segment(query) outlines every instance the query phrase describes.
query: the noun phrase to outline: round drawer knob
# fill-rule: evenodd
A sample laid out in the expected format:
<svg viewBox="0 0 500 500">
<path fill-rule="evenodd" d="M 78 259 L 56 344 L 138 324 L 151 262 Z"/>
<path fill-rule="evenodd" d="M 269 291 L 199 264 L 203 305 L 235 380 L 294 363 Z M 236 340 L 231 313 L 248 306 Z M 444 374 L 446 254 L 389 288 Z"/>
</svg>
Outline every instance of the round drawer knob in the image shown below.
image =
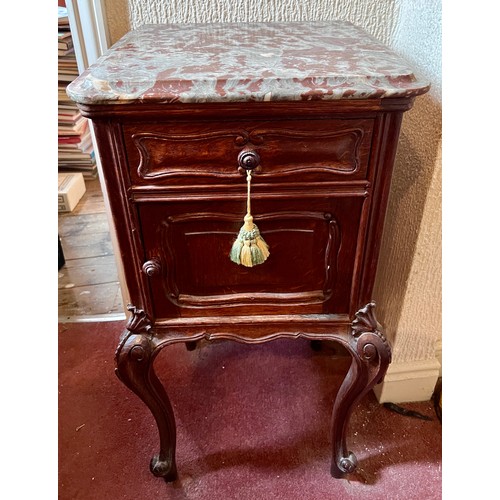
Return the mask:
<svg viewBox="0 0 500 500">
<path fill-rule="evenodd" d="M 142 267 L 142 271 L 149 277 L 154 276 L 160 274 L 161 269 L 161 265 L 158 259 L 152 259 L 145 262 Z"/>
<path fill-rule="evenodd" d="M 239 167 L 245 170 L 251 170 L 255 169 L 259 167 L 260 161 L 260 156 L 256 151 L 252 150 L 242 150 L 238 156 L 238 163 Z"/>
</svg>

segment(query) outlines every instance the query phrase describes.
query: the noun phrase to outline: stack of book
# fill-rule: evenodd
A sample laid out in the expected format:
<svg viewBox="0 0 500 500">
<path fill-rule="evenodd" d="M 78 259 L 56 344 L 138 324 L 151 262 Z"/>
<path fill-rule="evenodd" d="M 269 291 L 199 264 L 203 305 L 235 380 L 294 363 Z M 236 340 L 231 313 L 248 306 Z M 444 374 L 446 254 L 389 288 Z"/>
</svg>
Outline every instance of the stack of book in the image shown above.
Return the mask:
<svg viewBox="0 0 500 500">
<path fill-rule="evenodd" d="M 85 178 L 96 178 L 97 170 L 89 125 L 87 119 L 81 115 L 75 103 L 67 97 L 66 86 L 79 75 L 66 8 L 59 7 L 58 12 L 58 168 L 60 172 L 81 172 Z"/>
</svg>

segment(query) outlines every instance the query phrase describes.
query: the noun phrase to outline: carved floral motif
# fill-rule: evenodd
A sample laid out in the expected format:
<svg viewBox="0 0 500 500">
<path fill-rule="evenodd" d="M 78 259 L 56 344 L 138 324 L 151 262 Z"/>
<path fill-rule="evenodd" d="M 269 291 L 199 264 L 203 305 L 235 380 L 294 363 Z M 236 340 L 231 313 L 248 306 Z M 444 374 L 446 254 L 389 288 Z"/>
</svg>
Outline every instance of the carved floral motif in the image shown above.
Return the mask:
<svg viewBox="0 0 500 500">
<path fill-rule="evenodd" d="M 126 308 L 132 313 L 127 323 L 126 328 L 129 331 L 136 334 L 148 333 L 152 326 L 151 321 L 147 314 L 144 310 L 136 308 L 136 307 L 130 304 Z"/>
<path fill-rule="evenodd" d="M 382 347 L 388 355 L 390 361 L 391 349 L 383 332 L 381 326 L 377 320 L 374 312 L 375 306 L 375 302 L 371 302 L 355 313 L 355 318 L 352 322 L 351 327 L 351 333 L 358 341 L 358 348 L 363 359 L 367 361 L 371 361 L 376 359 L 380 349 Z M 360 339 L 368 334 L 374 335 L 382 342 L 381 346 L 368 338 L 361 342 Z"/>
</svg>

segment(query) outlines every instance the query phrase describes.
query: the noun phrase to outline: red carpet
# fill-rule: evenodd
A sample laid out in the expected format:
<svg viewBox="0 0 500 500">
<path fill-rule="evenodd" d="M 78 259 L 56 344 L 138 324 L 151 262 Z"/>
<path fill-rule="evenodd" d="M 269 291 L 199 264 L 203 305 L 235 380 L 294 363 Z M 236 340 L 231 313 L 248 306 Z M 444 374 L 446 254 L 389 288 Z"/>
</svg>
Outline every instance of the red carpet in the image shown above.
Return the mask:
<svg viewBox="0 0 500 500">
<path fill-rule="evenodd" d="M 149 473 L 149 460 L 157 451 L 157 432 L 153 418 L 143 403 L 118 380 L 114 373 L 114 353 L 124 322 L 59 324 L 59 496 L 60 500 L 91 499 L 115 500 L 184 499 L 291 499 L 384 499 L 441 499 L 441 428 L 431 402 L 406 404 L 402 406 L 433 417 L 431 422 L 393 413 L 378 403 L 371 392 L 355 410 L 350 421 L 348 445 L 360 461 L 357 472 L 339 481 L 329 475 L 330 460 L 329 423 L 334 396 L 348 368 L 349 359 L 325 346 L 321 352 L 314 352 L 307 341 L 280 340 L 259 346 L 249 346 L 228 342 L 202 344 L 190 353 L 182 344 L 165 348 L 157 359 L 157 371 L 169 393 L 177 421 L 177 465 L 180 479 L 168 484 Z"/>
</svg>

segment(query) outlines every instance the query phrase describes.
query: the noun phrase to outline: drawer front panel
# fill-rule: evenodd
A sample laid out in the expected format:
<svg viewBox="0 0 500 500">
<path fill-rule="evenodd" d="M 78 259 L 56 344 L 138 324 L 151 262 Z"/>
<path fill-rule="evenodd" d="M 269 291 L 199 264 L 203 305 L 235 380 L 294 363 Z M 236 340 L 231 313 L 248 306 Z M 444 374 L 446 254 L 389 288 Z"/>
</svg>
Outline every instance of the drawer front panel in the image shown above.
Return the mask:
<svg viewBox="0 0 500 500">
<path fill-rule="evenodd" d="M 277 181 L 289 182 L 299 179 L 303 181 L 325 181 L 363 179 L 366 175 L 373 123 L 372 119 L 348 120 L 315 120 L 291 121 L 199 123 L 193 124 L 167 122 L 154 124 L 125 124 L 124 132 L 132 185 L 174 185 L 241 182 L 242 172 L 238 170 L 238 154 L 244 150 L 256 151 L 260 158 L 260 164 L 254 175 L 256 182 Z"/>
<path fill-rule="evenodd" d="M 149 278 L 156 317 L 201 316 L 237 314 L 277 314 L 348 313 L 349 301 L 363 197 L 338 199 L 319 199 L 307 200 L 307 211 L 303 200 L 255 200 L 260 209 L 255 221 L 269 246 L 271 254 L 267 261 L 251 268 L 235 264 L 229 258 L 230 249 L 242 223 L 244 202 L 229 201 L 196 203 L 171 202 L 141 204 L 139 209 L 146 259 L 159 263 L 159 271 Z"/>
</svg>

